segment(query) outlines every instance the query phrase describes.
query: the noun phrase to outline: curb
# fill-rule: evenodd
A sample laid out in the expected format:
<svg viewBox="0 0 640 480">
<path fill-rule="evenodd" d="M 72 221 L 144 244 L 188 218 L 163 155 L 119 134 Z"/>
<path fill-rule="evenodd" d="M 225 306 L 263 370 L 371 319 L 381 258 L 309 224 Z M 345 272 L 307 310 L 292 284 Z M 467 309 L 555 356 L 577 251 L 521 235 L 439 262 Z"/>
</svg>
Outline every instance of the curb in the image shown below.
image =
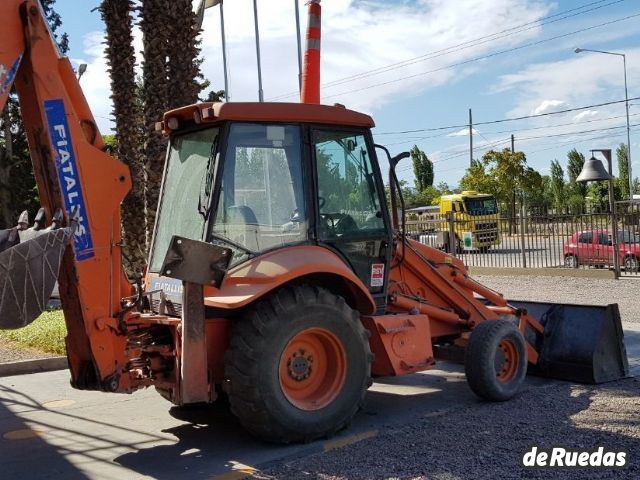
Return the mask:
<svg viewBox="0 0 640 480">
<path fill-rule="evenodd" d="M 495 267 L 469 266 L 468 270 L 470 274 L 475 275 L 519 276 L 527 275 L 546 276 L 569 277 L 580 278 L 607 279 L 615 279 L 614 271 L 604 270 L 580 269 L 556 268 L 551 267 L 537 268 Z"/>
<path fill-rule="evenodd" d="M 67 357 L 55 357 L 7 363 L 0 363 L 0 377 L 4 377 L 27 374 L 68 369 Z"/>
</svg>

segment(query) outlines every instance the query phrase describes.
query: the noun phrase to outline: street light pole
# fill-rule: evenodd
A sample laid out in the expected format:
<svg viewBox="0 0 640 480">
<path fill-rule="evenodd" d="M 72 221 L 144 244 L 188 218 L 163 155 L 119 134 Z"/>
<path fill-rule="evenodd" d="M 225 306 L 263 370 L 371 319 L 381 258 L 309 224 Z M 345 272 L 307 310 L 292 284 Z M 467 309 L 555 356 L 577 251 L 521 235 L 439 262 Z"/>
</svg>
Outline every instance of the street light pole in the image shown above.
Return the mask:
<svg viewBox="0 0 640 480">
<path fill-rule="evenodd" d="M 630 132 L 629 107 L 630 108 L 628 97 L 627 76 L 626 59 L 626 55 L 621 53 L 604 51 L 592 49 L 577 48 L 573 51 L 578 54 L 582 52 L 588 52 L 612 55 L 622 57 L 623 61 L 624 74 L 625 96 L 626 117 L 627 137 L 627 157 L 628 165 L 629 187 L 629 200 L 633 201 L 633 185 L 632 166 L 631 155 Z"/>
<path fill-rule="evenodd" d="M 627 75 L 626 61 L 626 57 L 623 53 L 624 78 L 625 82 L 625 99 L 626 111 L 627 133 L 627 149 L 628 163 L 629 185 L 630 192 L 629 199 L 631 202 L 633 199 L 633 185 L 632 168 L 631 159 L 630 136 L 630 132 L 629 109 L 630 107 L 628 98 Z"/>
<path fill-rule="evenodd" d="M 582 170 L 576 179 L 576 182 L 583 183 L 607 180 L 608 182 L 610 212 L 611 214 L 611 241 L 613 248 L 613 253 L 614 275 L 617 280 L 620 275 L 620 256 L 618 236 L 618 229 L 614 194 L 611 149 L 593 149 L 591 158 L 584 163 Z M 598 152 L 602 154 L 607 161 L 608 167 L 608 173 L 604 168 L 601 161 L 595 158 L 594 152 Z"/>
<path fill-rule="evenodd" d="M 254 14 L 255 33 L 256 43 L 257 67 L 258 75 L 258 80 L 259 92 L 258 90 L 259 97 L 259 101 L 263 103 L 264 99 L 262 84 L 261 59 L 260 56 L 260 47 L 259 32 L 258 19 L 257 0 L 253 0 Z"/>
<path fill-rule="evenodd" d="M 297 45 L 297 54 L 299 73 L 298 77 L 299 81 L 299 93 L 301 93 L 302 87 L 302 55 L 301 32 L 300 24 L 299 5 L 299 0 L 294 0 L 295 8 L 296 25 Z"/>
<path fill-rule="evenodd" d="M 223 64 L 224 72 L 225 98 L 226 102 L 230 100 L 229 83 L 228 78 L 227 57 L 226 42 L 225 27 L 223 7 L 223 0 L 201 0 L 196 12 L 196 23 L 195 28 L 199 31 L 202 27 L 204 19 L 204 10 L 220 5 L 221 32 L 222 42 Z"/>
<path fill-rule="evenodd" d="M 220 0 L 220 9 L 221 31 L 222 42 L 223 64 L 224 74 L 225 96 L 225 100 L 230 102 L 231 96 L 229 89 L 228 75 L 227 58 L 225 27 L 224 17 L 223 0 Z"/>
</svg>

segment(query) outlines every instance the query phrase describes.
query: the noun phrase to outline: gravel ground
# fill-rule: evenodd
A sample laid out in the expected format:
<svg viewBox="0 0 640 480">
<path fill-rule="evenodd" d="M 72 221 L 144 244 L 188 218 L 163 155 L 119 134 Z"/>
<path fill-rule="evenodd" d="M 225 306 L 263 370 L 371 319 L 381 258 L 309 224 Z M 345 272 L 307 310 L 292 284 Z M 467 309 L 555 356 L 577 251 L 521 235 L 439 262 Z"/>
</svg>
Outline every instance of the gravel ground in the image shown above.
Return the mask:
<svg viewBox="0 0 640 480">
<path fill-rule="evenodd" d="M 564 277 L 516 276 L 492 276 L 486 275 L 472 277 L 482 284 L 501 293 L 507 298 L 515 300 L 526 300 L 548 302 L 586 304 L 601 304 L 618 303 L 623 322 L 634 323 L 640 323 L 640 278 L 627 278 L 616 280 Z"/>
<path fill-rule="evenodd" d="M 6 340 L 2 340 L 0 343 L 0 363 L 5 363 L 25 360 L 29 360 L 53 357 L 57 356 L 55 355 L 32 349 L 22 347 Z"/>
<path fill-rule="evenodd" d="M 575 479 L 640 478 L 640 423 L 638 419 L 640 408 L 640 380 L 629 379 L 600 386 L 578 386 L 563 382 L 531 388 L 509 402 L 491 403 L 448 412 L 436 417 L 418 417 L 413 423 L 382 432 L 376 437 L 336 450 L 293 461 L 261 473 L 257 478 L 274 479 L 320 479 L 325 480 L 388 479 L 432 479 L 445 480 L 468 479 L 545 479 L 566 478 Z M 522 456 L 534 445 L 547 449 L 555 447 L 591 452 L 601 445 L 608 451 L 628 451 L 628 463 L 624 469 L 526 469 L 520 466 Z"/>
<path fill-rule="evenodd" d="M 382 432 L 378 436 L 341 449 L 296 460 L 261 473 L 258 477 L 269 479 L 312 479 L 335 480 L 380 479 L 433 479 L 442 480 L 475 479 L 567 479 L 640 478 L 640 379 L 628 380 L 597 386 L 573 385 L 562 381 L 541 387 L 531 387 L 511 401 L 502 403 L 486 403 L 459 410 L 455 408 L 436 417 L 417 417 L 413 423 Z M 618 303 L 624 323 L 640 323 L 640 279 L 605 280 L 568 277 L 506 276 L 475 276 L 478 281 L 511 299 L 584 304 Z M 523 456 L 534 445 L 549 449 L 555 446 L 571 449 L 591 451 L 602 445 L 605 449 L 629 452 L 629 462 L 625 469 L 585 469 L 561 470 L 525 469 L 519 465 Z"/>
</svg>

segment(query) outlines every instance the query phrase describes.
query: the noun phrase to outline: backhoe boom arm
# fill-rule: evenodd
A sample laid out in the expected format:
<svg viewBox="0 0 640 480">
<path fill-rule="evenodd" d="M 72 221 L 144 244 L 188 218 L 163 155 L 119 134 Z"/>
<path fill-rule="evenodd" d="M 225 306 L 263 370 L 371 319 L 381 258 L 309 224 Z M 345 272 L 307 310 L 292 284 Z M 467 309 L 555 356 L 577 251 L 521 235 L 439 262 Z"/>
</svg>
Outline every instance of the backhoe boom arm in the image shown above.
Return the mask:
<svg viewBox="0 0 640 480">
<path fill-rule="evenodd" d="M 68 330 L 67 349 L 74 387 L 87 389 L 110 389 L 124 363 L 124 339 L 106 331 L 106 326 L 114 324 L 121 309 L 120 299 L 131 294 L 131 288 L 122 270 L 121 249 L 120 205 L 132 185 L 127 166 L 103 152 L 103 141 L 69 60 L 61 56 L 49 29 L 41 6 L 34 0 L 3 0 L 0 4 L 0 16 L 3 28 L 0 32 L 0 110 L 4 108 L 13 86 L 17 93 L 30 150 L 40 200 L 49 218 L 58 209 L 64 212 L 68 223 L 70 211 L 77 215 L 77 223 L 71 244 L 64 252 L 59 277 L 60 293 Z M 26 280 L 23 285 L 14 284 L 10 287 L 24 295 L 25 306 L 30 300 Z"/>
</svg>

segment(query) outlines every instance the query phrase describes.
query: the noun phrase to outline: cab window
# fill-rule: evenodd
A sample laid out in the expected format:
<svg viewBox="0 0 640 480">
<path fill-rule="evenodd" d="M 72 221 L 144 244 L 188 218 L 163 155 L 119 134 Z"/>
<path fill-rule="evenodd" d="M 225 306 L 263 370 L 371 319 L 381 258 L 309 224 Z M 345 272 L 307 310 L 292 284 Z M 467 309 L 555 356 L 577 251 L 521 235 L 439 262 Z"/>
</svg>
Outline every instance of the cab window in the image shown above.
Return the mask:
<svg viewBox="0 0 640 480">
<path fill-rule="evenodd" d="M 327 239 L 345 237 L 376 236 L 385 231 L 379 190 L 375 181 L 375 175 L 364 135 L 345 132 L 323 131 L 314 131 L 313 134 L 318 184 L 319 226 L 319 235 L 321 239 Z"/>
<path fill-rule="evenodd" d="M 219 241 L 230 240 L 247 250 L 234 249 L 234 263 L 238 263 L 251 253 L 257 253 L 284 245 L 302 241 L 307 238 L 308 224 L 304 202 L 300 130 L 298 126 L 258 124 L 231 124 L 223 167 L 218 205 L 212 229 L 214 244 L 217 236 Z"/>
<path fill-rule="evenodd" d="M 593 241 L 593 233 L 591 232 L 584 232 L 579 235 L 578 239 L 578 243 L 584 243 L 591 244 Z"/>
</svg>

